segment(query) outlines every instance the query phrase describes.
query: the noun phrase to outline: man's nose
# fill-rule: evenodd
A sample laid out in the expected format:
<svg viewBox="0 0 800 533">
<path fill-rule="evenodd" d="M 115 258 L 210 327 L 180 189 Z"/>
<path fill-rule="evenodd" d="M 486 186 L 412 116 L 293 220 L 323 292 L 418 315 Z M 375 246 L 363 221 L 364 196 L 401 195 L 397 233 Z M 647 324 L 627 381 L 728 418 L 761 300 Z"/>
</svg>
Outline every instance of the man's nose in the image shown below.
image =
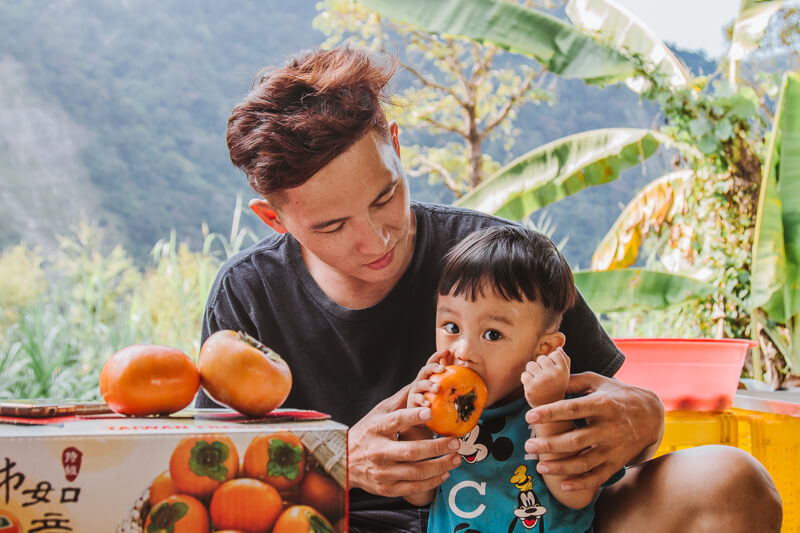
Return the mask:
<svg viewBox="0 0 800 533">
<path fill-rule="evenodd" d="M 359 249 L 362 253 L 369 254 L 377 254 L 386 252 L 386 246 L 389 241 L 390 235 L 388 227 L 379 220 L 369 217 L 361 224 L 359 239 Z"/>
</svg>

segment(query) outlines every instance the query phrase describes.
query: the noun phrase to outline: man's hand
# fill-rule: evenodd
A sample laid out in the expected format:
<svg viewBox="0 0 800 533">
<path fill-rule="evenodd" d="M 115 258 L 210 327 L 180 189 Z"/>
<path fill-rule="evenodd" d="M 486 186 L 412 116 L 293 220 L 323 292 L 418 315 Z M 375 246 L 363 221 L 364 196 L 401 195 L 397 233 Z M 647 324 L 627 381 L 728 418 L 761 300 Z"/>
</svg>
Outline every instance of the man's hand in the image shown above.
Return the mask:
<svg viewBox="0 0 800 533">
<path fill-rule="evenodd" d="M 401 497 L 435 489 L 449 476 L 449 471 L 460 464 L 461 458 L 456 452 L 460 442 L 455 438 L 443 438 L 408 441 L 397 441 L 396 436 L 410 428 L 423 423 L 432 416 L 429 407 L 406 408 L 409 385 L 380 403 L 348 431 L 349 473 L 350 486 L 361 488 L 371 493 L 389 497 Z"/>
<path fill-rule="evenodd" d="M 531 409 L 526 415 L 526 422 L 536 424 L 585 419 L 588 425 L 556 436 L 534 438 L 526 441 L 525 450 L 529 453 L 565 453 L 573 455 L 563 459 L 538 462 L 537 470 L 542 474 L 552 474 L 569 476 L 561 483 L 564 490 L 596 489 L 625 465 L 635 463 L 634 459 L 646 460 L 654 452 L 662 437 L 664 424 L 664 410 L 658 397 L 650 391 L 631 386 L 591 372 L 571 375 L 567 393 L 586 395 L 581 397 L 562 400 Z"/>
</svg>

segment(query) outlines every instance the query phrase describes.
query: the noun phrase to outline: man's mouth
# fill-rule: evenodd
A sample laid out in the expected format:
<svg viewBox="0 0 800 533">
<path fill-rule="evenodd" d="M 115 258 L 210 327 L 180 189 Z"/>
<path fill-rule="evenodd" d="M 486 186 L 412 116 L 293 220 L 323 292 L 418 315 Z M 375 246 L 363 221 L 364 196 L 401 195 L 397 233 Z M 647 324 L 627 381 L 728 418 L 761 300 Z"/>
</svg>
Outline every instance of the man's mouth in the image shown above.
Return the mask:
<svg viewBox="0 0 800 533">
<path fill-rule="evenodd" d="M 392 261 L 394 256 L 395 246 L 394 246 L 388 252 L 376 260 L 366 265 L 369 268 L 375 270 L 380 270 L 384 268 L 389 265 Z"/>
</svg>

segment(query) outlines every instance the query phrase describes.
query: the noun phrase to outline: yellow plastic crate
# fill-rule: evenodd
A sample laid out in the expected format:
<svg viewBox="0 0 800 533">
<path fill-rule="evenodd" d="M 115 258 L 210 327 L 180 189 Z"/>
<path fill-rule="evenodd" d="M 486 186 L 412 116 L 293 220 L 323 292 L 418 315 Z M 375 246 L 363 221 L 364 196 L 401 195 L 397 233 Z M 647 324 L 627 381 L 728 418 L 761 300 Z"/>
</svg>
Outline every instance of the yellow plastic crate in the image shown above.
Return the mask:
<svg viewBox="0 0 800 533">
<path fill-rule="evenodd" d="M 762 463 L 769 472 L 781 496 L 783 504 L 783 532 L 800 532 L 800 417 L 795 417 L 735 409 L 734 411 L 739 421 L 740 447 L 751 454 Z"/>
<path fill-rule="evenodd" d="M 665 417 L 665 427 L 664 436 L 655 456 L 659 456 L 674 451 L 703 445 L 718 444 L 734 446 L 738 446 L 738 424 L 736 416 L 731 411 L 717 412 L 667 411 Z"/>
</svg>

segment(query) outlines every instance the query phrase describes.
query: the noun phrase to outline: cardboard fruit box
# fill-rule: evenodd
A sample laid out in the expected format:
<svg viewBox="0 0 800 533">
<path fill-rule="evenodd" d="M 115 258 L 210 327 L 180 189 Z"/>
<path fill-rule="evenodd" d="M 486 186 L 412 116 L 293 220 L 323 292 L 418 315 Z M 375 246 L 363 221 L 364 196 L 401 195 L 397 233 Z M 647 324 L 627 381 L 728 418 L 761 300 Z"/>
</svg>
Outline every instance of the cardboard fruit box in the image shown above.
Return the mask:
<svg viewBox="0 0 800 533">
<path fill-rule="evenodd" d="M 229 409 L 189 410 L 166 417 L 131 418 L 113 414 L 40 419 L 0 416 L 0 533 L 42 532 L 121 533 L 206 533 L 225 530 L 245 532 L 347 531 L 347 428 L 319 412 L 279 409 L 262 419 L 248 419 Z"/>
</svg>

